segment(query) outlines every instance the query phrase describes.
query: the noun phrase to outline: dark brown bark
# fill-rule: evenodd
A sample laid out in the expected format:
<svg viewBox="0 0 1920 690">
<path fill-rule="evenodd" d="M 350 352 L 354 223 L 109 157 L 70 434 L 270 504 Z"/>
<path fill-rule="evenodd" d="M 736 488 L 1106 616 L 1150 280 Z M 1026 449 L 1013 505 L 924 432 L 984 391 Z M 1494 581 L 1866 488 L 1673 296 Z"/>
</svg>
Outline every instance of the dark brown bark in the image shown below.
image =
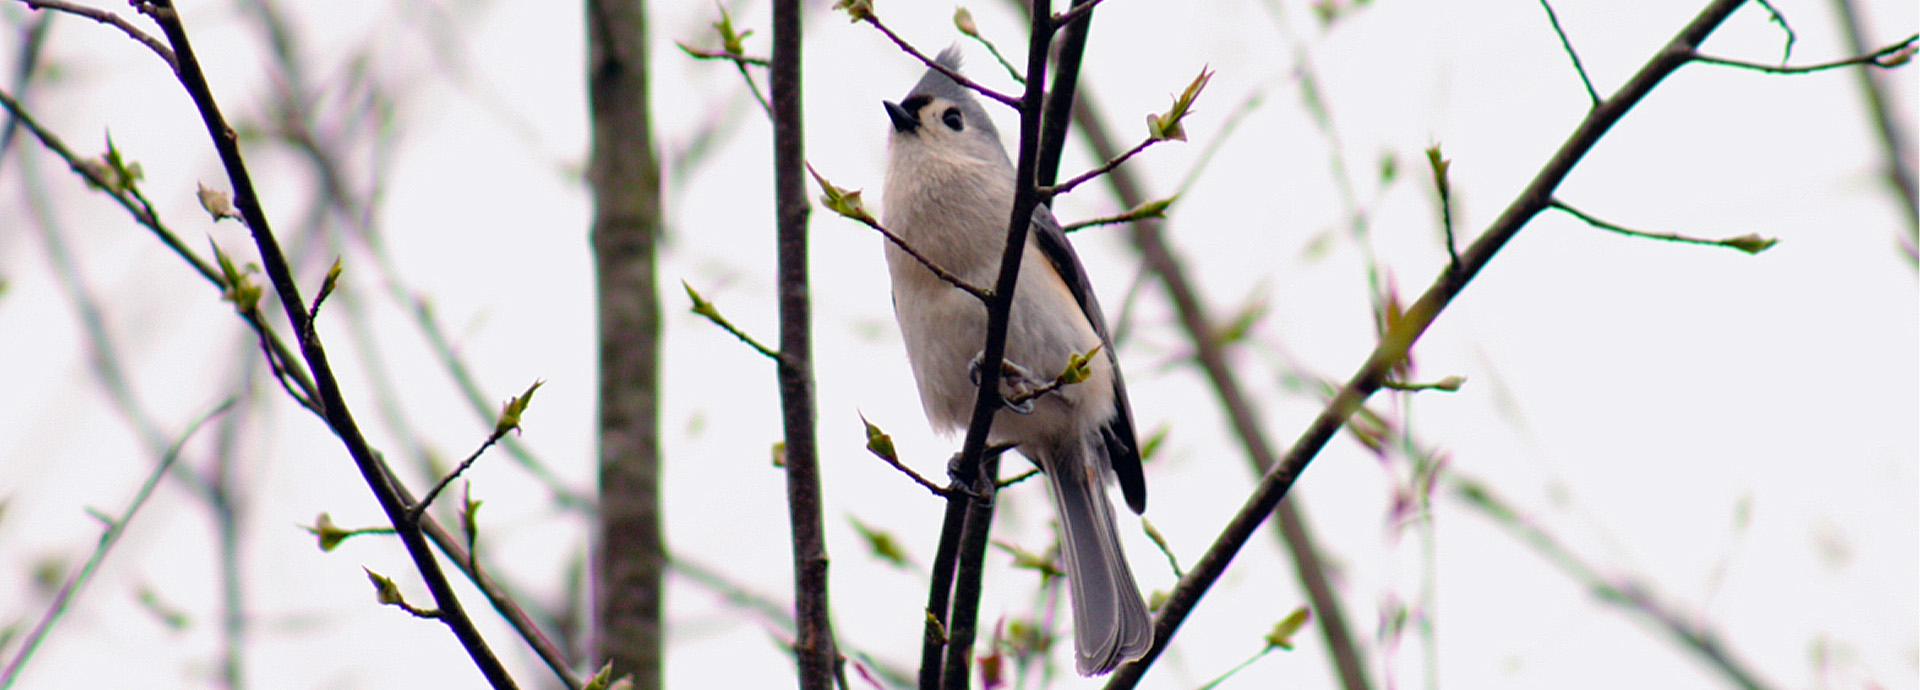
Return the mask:
<svg viewBox="0 0 1920 690">
<path fill-rule="evenodd" d="M 587 74 L 592 136 L 589 176 L 595 205 L 592 233 L 597 278 L 600 384 L 599 518 L 594 586 L 595 609 L 593 642 L 596 665 L 611 660 L 615 676 L 631 675 L 638 689 L 662 687 L 662 611 L 665 553 L 660 525 L 659 368 L 660 307 L 656 287 L 656 248 L 660 229 L 659 166 L 651 143 L 645 2 L 641 0 L 589 0 L 587 5 L 588 57 Z"/>
</svg>

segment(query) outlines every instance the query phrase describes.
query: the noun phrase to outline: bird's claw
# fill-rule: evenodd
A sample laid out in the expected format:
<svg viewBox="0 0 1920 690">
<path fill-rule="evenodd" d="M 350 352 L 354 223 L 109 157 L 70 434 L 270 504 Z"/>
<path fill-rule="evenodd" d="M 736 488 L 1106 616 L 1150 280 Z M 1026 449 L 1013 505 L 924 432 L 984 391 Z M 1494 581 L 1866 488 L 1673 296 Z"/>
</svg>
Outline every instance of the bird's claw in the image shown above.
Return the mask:
<svg viewBox="0 0 1920 690">
<path fill-rule="evenodd" d="M 1023 366 L 1002 359 L 1000 386 L 1001 401 L 1004 408 L 1017 414 L 1026 415 L 1033 411 L 1033 400 L 1038 397 L 1034 392 L 1040 385 Z M 977 387 L 981 381 L 984 359 L 984 352 L 975 355 L 970 361 L 968 367 L 968 374 L 970 382 Z"/>
</svg>

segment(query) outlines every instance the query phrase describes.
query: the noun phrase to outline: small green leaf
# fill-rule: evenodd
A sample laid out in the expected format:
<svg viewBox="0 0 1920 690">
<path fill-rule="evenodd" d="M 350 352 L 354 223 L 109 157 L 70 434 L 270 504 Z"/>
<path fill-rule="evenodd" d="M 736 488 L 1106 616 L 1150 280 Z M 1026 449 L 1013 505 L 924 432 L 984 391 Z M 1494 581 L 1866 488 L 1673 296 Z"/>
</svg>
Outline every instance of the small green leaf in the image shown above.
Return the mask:
<svg viewBox="0 0 1920 690">
<path fill-rule="evenodd" d="M 969 10 L 964 7 L 956 7 L 953 19 L 956 28 L 964 35 L 974 38 L 980 38 L 976 24 Z"/>
<path fill-rule="evenodd" d="M 1216 341 L 1223 344 L 1235 343 L 1244 340 L 1267 314 L 1270 310 L 1266 290 L 1262 289 L 1252 294 L 1231 319 L 1221 326 L 1215 337 Z"/>
<path fill-rule="evenodd" d="M 828 181 L 808 164 L 807 169 L 822 189 L 821 203 L 830 210 L 845 217 L 869 223 L 877 222 L 864 208 L 860 190 L 848 190 L 834 185 Z"/>
<path fill-rule="evenodd" d="M 1086 353 L 1076 353 L 1070 356 L 1068 364 L 1059 376 L 1062 383 L 1071 384 L 1083 382 L 1092 374 L 1090 364 L 1094 356 L 1102 349 L 1103 345 L 1097 344 Z"/>
<path fill-rule="evenodd" d="M 1305 626 L 1311 618 L 1310 610 L 1304 606 L 1295 608 L 1291 613 L 1276 624 L 1270 633 L 1264 639 L 1270 647 L 1276 647 L 1290 652 L 1294 649 L 1293 635 Z"/>
<path fill-rule="evenodd" d="M 1349 420 L 1346 426 L 1364 446 L 1375 453 L 1383 452 L 1388 441 L 1388 427 L 1386 421 L 1370 408 L 1361 406 Z"/>
<path fill-rule="evenodd" d="M 328 272 L 319 291 L 312 301 L 311 313 L 317 314 L 319 307 L 337 288 L 343 269 L 340 256 L 335 261 Z"/>
<path fill-rule="evenodd" d="M 721 21 L 711 24 L 720 35 L 722 45 L 726 52 L 736 55 L 744 55 L 744 40 L 753 33 L 753 30 L 737 33 L 723 4 L 718 7 L 722 16 Z"/>
<path fill-rule="evenodd" d="M 228 218 L 238 218 L 228 194 L 222 191 L 212 189 L 197 183 L 197 197 L 203 209 L 207 211 L 215 222 Z"/>
<path fill-rule="evenodd" d="M 867 439 L 866 448 L 875 455 L 885 460 L 898 462 L 896 451 L 890 436 L 861 415 L 860 418 L 864 426 Z"/>
<path fill-rule="evenodd" d="M 1013 557 L 1013 568 L 1034 570 L 1049 578 L 1064 575 L 1052 558 L 1030 552 L 1010 543 L 1002 541 L 996 541 L 992 543 Z"/>
<path fill-rule="evenodd" d="M 1753 255 L 1757 254 L 1770 248 L 1778 243 L 1778 238 L 1764 238 L 1756 234 L 1750 233 L 1740 236 L 1721 240 L 1719 244 Z"/>
<path fill-rule="evenodd" d="M 1437 191 L 1441 199 L 1445 200 L 1450 198 L 1450 187 L 1449 176 L 1450 160 L 1442 157 L 1440 145 L 1436 143 L 1425 150 L 1426 156 L 1433 174 Z"/>
<path fill-rule="evenodd" d="M 786 465 L 786 448 L 784 442 L 775 442 L 771 447 L 771 458 L 773 466 L 777 468 L 784 468 Z"/>
<path fill-rule="evenodd" d="M 611 681 L 613 664 L 610 659 L 595 673 L 583 687 L 583 690 L 608 690 Z"/>
<path fill-rule="evenodd" d="M 248 314 L 256 311 L 263 289 L 251 280 L 250 275 L 258 270 L 256 266 L 249 264 L 243 269 L 236 266 L 232 259 L 221 250 L 217 244 L 210 242 L 222 275 L 222 299 L 235 305 L 235 310 L 243 314 Z"/>
<path fill-rule="evenodd" d="M 1148 114 L 1149 138 L 1156 140 L 1187 140 L 1183 125 L 1183 118 L 1190 114 L 1195 101 L 1210 80 L 1213 73 L 1204 66 L 1198 75 L 1174 101 L 1169 110 L 1161 114 Z"/>
<path fill-rule="evenodd" d="M 390 579 L 363 566 L 363 569 L 376 589 L 377 601 L 383 605 L 399 605 L 404 604 L 404 599 L 395 583 Z"/>
<path fill-rule="evenodd" d="M 1903 66 L 1912 60 L 1920 46 L 1910 44 L 1892 53 L 1878 58 L 1873 61 L 1879 66 L 1885 68 L 1893 68 Z"/>
<path fill-rule="evenodd" d="M 869 19 L 873 16 L 873 5 L 871 0 L 840 0 L 833 5 L 832 9 L 847 11 L 851 21 L 857 22 L 862 20 Z"/>
<path fill-rule="evenodd" d="M 317 516 L 314 525 L 309 527 L 303 526 L 305 530 L 317 537 L 319 548 L 324 552 L 331 552 L 348 537 L 353 536 L 353 532 L 339 527 L 332 522 L 329 513 L 323 512 Z"/>
<path fill-rule="evenodd" d="M 1142 524 L 1143 530 L 1150 539 L 1163 551 L 1170 551 L 1169 545 L 1163 534 L 1148 520 L 1142 518 Z"/>
<path fill-rule="evenodd" d="M 850 515 L 849 521 L 865 542 L 873 555 L 888 563 L 897 567 L 905 568 L 910 566 L 907 555 L 897 539 L 889 532 L 875 528 Z"/>
<path fill-rule="evenodd" d="M 1134 219 L 1157 218 L 1165 218 L 1166 210 L 1178 199 L 1178 195 L 1145 202 L 1129 210 L 1126 214 Z"/>
<path fill-rule="evenodd" d="M 149 586 L 143 585 L 136 590 L 136 597 L 141 606 L 157 617 L 170 630 L 178 631 L 186 629 L 191 623 L 190 617 L 184 612 L 175 607 L 168 604 L 161 599 L 158 593 Z"/>
<path fill-rule="evenodd" d="M 696 314 L 712 319 L 719 316 L 717 309 L 685 281 L 683 279 L 683 287 L 693 304 L 691 311 Z"/>
<path fill-rule="evenodd" d="M 1162 424 L 1146 438 L 1140 447 L 1140 455 L 1143 462 L 1151 460 L 1162 446 L 1170 432 L 1170 426 Z"/>
<path fill-rule="evenodd" d="M 520 427 L 521 416 L 527 408 L 535 392 L 545 381 L 537 379 L 523 394 L 513 397 L 504 403 L 493 433 L 496 437 L 505 435 L 508 431 L 517 431 Z"/>
<path fill-rule="evenodd" d="M 131 191 L 144 176 L 143 170 L 138 162 L 129 163 L 124 160 L 120 152 L 114 144 L 109 131 L 106 137 L 106 152 L 99 158 L 82 160 L 78 165 L 89 178 L 89 185 L 101 189 L 116 193 Z"/>
<path fill-rule="evenodd" d="M 484 501 L 476 500 L 471 497 L 471 483 L 467 482 L 464 486 L 463 495 L 463 505 L 459 512 L 460 520 L 463 528 L 470 539 L 477 534 L 477 522 L 476 515 L 479 508 L 483 505 Z"/>
</svg>

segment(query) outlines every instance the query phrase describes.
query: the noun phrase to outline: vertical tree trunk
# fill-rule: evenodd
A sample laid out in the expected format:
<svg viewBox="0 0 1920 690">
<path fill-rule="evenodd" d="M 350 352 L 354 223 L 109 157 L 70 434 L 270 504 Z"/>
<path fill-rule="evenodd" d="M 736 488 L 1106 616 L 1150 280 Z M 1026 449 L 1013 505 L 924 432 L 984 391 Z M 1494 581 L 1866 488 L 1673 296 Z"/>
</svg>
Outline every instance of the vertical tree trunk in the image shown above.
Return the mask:
<svg viewBox="0 0 1920 690">
<path fill-rule="evenodd" d="M 600 388 L 599 519 L 593 593 L 595 605 L 593 644 L 595 662 L 612 661 L 616 676 L 632 674 L 637 689 L 661 688 L 662 609 L 665 556 L 660 526 L 658 408 L 660 314 L 656 286 L 656 241 L 660 227 L 659 172 L 651 142 L 645 5 L 643 0 L 587 0 L 588 88 L 592 133 L 589 177 L 595 205 L 592 234 L 597 280 Z"/>
</svg>

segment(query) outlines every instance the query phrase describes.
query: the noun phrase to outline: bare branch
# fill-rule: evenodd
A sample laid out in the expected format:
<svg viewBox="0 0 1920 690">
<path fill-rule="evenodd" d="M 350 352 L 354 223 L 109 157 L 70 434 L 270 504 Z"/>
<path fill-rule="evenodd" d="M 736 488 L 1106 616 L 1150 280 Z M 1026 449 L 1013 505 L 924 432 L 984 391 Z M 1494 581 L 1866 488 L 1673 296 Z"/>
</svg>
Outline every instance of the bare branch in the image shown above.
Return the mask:
<svg viewBox="0 0 1920 690">
<path fill-rule="evenodd" d="M 733 53 L 722 50 L 718 51 L 696 48 L 685 43 L 675 42 L 676 46 L 689 55 L 698 59 L 719 60 L 726 60 L 738 63 L 750 64 L 759 67 L 766 67 L 770 64 L 768 58 Z"/>
<path fill-rule="evenodd" d="M 1710 246 L 1722 246 L 1739 250 L 1749 254 L 1756 254 L 1773 246 L 1778 240 L 1751 234 L 1715 240 L 1692 237 L 1669 233 L 1656 233 L 1630 229 L 1598 218 L 1570 206 L 1556 199 L 1551 199 L 1548 206 L 1569 214 L 1594 227 L 1633 237 L 1680 243 Z"/>
<path fill-rule="evenodd" d="M 881 233 L 885 238 L 942 280 L 986 303 L 991 303 L 993 293 L 976 286 L 953 274 L 922 254 L 903 239 L 882 226 L 865 208 L 860 199 L 860 191 L 843 189 L 831 183 L 808 164 L 805 166 L 822 190 L 822 201 L 828 209 L 843 217 L 860 222 Z"/>
<path fill-rule="evenodd" d="M 930 68 L 947 76 L 963 87 L 971 89 L 988 98 L 1017 109 L 1021 108 L 1021 100 L 993 90 L 970 79 L 956 71 L 938 63 L 908 43 L 883 24 L 876 15 L 868 13 L 860 18 L 872 25 L 903 50 Z"/>
<path fill-rule="evenodd" d="M 1112 171 L 1127 160 L 1164 139 L 1149 137 L 1131 149 L 1109 160 L 1100 166 L 1063 182 L 1042 188 L 1039 192 L 1045 197 L 1050 198 L 1070 191 L 1081 184 Z"/>
<path fill-rule="evenodd" d="M 1601 98 L 1592 83 L 1578 55 L 1561 25 L 1554 10 L 1548 0 L 1539 0 L 1547 15 L 1552 28 L 1562 44 L 1563 49 L 1570 59 L 1590 99 L 1591 105 L 1596 107 L 1601 103 Z"/>
<path fill-rule="evenodd" d="M 1063 27 L 1083 16 L 1088 14 L 1104 0 L 1086 0 L 1074 4 L 1066 11 L 1053 15 L 1052 21 L 1056 29 Z"/>
<path fill-rule="evenodd" d="M 1920 34 L 1915 34 L 1899 42 L 1885 46 L 1871 53 L 1832 61 L 1799 66 L 1770 65 L 1693 53 L 1692 60 L 1697 62 L 1759 71 L 1772 74 L 1791 75 L 1804 74 L 1857 65 L 1868 65 L 1888 69 L 1905 65 L 1913 56 L 1920 39 Z"/>
<path fill-rule="evenodd" d="M 794 582 L 796 635 L 793 647 L 800 689 L 827 690 L 837 681 L 845 688 L 844 668 L 833 629 L 829 593 L 829 558 L 824 536 L 812 344 L 808 225 L 811 208 L 806 195 L 800 0 L 774 0 L 772 22 L 773 39 L 770 90 L 772 97 L 778 304 L 781 358 L 777 367 L 785 448 L 785 472 Z"/>
<path fill-rule="evenodd" d="M 686 282 L 682 281 L 684 288 L 693 304 L 690 311 L 703 317 L 730 334 L 759 353 L 777 362 L 782 362 L 783 358 L 779 352 L 764 345 L 738 328 L 722 315 L 712 303 L 705 299 Z"/>
<path fill-rule="evenodd" d="M 179 62 L 176 73 L 198 110 L 232 184 L 237 209 L 254 238 L 261 259 L 295 333 L 311 336 L 300 338 L 300 348 L 320 394 L 318 400 L 330 430 L 340 439 L 388 518 L 392 522 L 434 598 L 441 621 L 447 625 L 485 677 L 497 689 L 517 686 L 466 614 L 419 529 L 407 521 L 407 508 L 393 487 L 397 484 L 368 444 L 352 416 L 318 335 L 312 332 L 299 287 L 270 227 L 238 145 L 238 136 L 226 122 L 193 50 L 173 0 L 151 0 L 140 5 L 140 10 L 160 24 Z"/>
<path fill-rule="evenodd" d="M 1146 669 L 1156 660 L 1194 607 L 1268 515 L 1272 513 L 1302 471 L 1372 393 L 1378 390 L 1420 337 L 1446 307 L 1492 259 L 1533 217 L 1547 208 L 1553 192 L 1574 167 L 1608 131 L 1667 76 L 1692 60 L 1694 49 L 1745 1 L 1741 0 L 1713 0 L 1612 96 L 1591 110 L 1528 185 L 1477 240 L 1462 252 L 1460 265 L 1444 268 L 1431 286 L 1384 335 L 1367 360 L 1268 473 L 1221 534 L 1169 595 L 1156 617 L 1155 645 L 1142 660 L 1124 665 L 1109 681 L 1108 688 L 1134 687 Z"/>
<path fill-rule="evenodd" d="M 19 0 L 34 9 L 47 9 L 65 12 L 90 19 L 119 29 L 154 52 L 166 62 L 172 71 L 178 72 L 178 62 L 174 51 L 158 38 L 146 33 L 117 14 L 106 10 L 61 0 Z"/>
</svg>

